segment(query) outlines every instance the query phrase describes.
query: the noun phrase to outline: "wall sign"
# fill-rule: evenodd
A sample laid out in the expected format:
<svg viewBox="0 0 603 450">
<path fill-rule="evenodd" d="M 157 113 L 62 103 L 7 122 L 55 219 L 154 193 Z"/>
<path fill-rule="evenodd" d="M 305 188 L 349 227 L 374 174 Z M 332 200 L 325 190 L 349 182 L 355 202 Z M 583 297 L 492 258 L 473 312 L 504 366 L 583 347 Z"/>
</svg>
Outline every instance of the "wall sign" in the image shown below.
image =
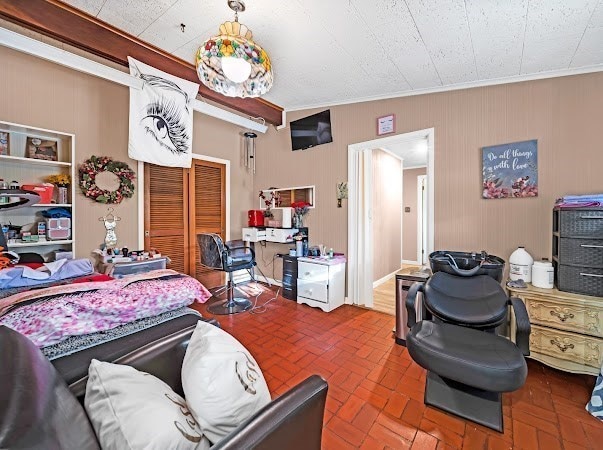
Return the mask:
<svg viewBox="0 0 603 450">
<path fill-rule="evenodd" d="M 500 145 L 484 147 L 482 148 L 483 168 L 482 173 L 483 179 L 482 196 L 487 199 L 504 198 L 536 197 L 538 193 L 537 150 L 537 140 L 531 140 Z"/>
<path fill-rule="evenodd" d="M 381 135 L 393 133 L 395 132 L 395 117 L 394 113 L 389 115 L 377 118 L 377 135 Z"/>
</svg>

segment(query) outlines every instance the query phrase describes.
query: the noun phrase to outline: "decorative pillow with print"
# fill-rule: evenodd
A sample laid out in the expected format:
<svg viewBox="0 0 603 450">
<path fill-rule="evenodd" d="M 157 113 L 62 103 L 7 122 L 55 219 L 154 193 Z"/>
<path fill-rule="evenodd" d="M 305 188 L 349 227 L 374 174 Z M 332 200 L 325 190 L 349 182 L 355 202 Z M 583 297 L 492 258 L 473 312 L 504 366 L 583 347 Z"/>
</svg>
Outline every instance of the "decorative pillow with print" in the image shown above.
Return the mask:
<svg viewBox="0 0 603 450">
<path fill-rule="evenodd" d="M 200 424 L 206 437 L 215 444 L 271 401 L 269 390 L 259 366 L 248 350 L 231 335 L 217 327 L 200 320 L 189 342 L 182 367 L 182 383 L 187 402 L 194 416 Z"/>
<path fill-rule="evenodd" d="M 201 427 L 192 415 L 184 399 L 173 391 L 166 383 L 147 373 L 139 371 L 129 366 L 103 362 L 93 359 L 89 368 L 89 378 L 86 389 L 85 407 L 103 450 L 145 449 L 152 450 L 172 449 L 177 450 L 208 450 L 211 443 L 203 436 Z"/>
</svg>

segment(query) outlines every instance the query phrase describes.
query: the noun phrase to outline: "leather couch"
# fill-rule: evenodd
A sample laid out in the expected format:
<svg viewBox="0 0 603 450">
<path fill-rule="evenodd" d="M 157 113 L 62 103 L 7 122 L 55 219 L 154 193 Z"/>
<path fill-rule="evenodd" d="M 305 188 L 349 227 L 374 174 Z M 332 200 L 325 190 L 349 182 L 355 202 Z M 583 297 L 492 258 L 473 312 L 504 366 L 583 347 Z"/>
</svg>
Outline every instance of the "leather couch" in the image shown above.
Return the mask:
<svg viewBox="0 0 603 450">
<path fill-rule="evenodd" d="M 99 445 L 82 405 L 87 381 L 87 375 L 68 383 L 60 373 L 26 337 L 4 326 L 0 326 L 0 448 L 21 449 L 98 449 Z M 321 445 L 322 424 L 328 384 L 319 376 L 313 375 L 267 405 L 212 448 L 218 450 L 243 449 L 291 449 L 295 450 L 320 449 Z M 160 378 L 182 396 L 180 370 L 186 348 L 194 329 L 193 325 L 163 336 L 114 359 L 109 357 L 103 360 L 120 364 L 127 364 Z M 74 359 L 66 366 L 72 375 L 83 368 L 74 368 Z M 79 358 L 77 364 L 90 363 Z"/>
</svg>

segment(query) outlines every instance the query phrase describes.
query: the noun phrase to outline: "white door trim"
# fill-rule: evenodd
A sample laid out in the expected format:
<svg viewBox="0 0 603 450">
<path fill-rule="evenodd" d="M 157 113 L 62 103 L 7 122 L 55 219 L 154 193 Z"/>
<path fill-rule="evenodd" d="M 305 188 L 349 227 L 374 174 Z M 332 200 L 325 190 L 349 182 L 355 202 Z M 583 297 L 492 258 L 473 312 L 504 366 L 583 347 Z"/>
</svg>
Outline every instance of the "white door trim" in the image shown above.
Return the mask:
<svg viewBox="0 0 603 450">
<path fill-rule="evenodd" d="M 193 159 L 204 160 L 204 161 L 213 162 L 225 165 L 225 190 L 226 188 L 225 197 L 226 221 L 226 229 L 225 233 L 226 241 L 230 240 L 230 224 L 231 220 L 230 213 L 230 164 L 230 160 L 192 153 Z M 138 172 L 137 178 L 138 200 L 138 249 L 144 249 L 144 206 L 145 202 L 144 191 L 144 163 L 139 161 L 138 162 L 137 170 Z"/>
<path fill-rule="evenodd" d="M 423 182 L 427 177 L 427 175 L 418 175 L 417 178 L 417 260 L 421 265 L 424 264 L 424 256 L 427 257 L 427 252 L 423 252 L 423 218 L 424 214 L 423 207 L 423 191 L 422 193 Z"/>
</svg>

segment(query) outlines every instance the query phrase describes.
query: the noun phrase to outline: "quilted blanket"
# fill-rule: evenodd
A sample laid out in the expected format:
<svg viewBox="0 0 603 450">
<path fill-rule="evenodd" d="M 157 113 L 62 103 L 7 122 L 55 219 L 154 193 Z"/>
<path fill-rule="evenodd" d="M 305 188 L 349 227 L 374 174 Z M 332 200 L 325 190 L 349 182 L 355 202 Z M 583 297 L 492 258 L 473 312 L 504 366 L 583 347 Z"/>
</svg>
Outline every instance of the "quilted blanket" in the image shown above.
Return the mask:
<svg viewBox="0 0 603 450">
<path fill-rule="evenodd" d="M 194 302 L 204 303 L 212 296 L 207 289 L 194 278 L 169 270 L 159 270 L 108 282 L 94 282 L 52 287 L 15 294 L 0 300 L 0 325 L 5 325 L 27 336 L 39 347 L 44 347 L 61 342 L 71 336 L 82 335 L 107 330 L 132 321 L 153 316 L 189 305 Z"/>
</svg>

